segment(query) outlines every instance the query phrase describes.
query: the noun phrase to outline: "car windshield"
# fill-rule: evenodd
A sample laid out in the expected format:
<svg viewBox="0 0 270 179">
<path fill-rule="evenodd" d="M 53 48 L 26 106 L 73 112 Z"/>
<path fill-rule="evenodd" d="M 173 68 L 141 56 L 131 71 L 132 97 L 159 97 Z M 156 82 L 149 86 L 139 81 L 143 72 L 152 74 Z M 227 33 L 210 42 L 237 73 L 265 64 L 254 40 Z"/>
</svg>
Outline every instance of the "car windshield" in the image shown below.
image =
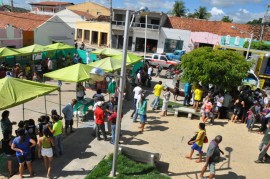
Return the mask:
<svg viewBox="0 0 270 179">
<path fill-rule="evenodd" d="M 172 60 L 167 54 L 166 56 L 169 61 L 173 61 Z"/>
</svg>

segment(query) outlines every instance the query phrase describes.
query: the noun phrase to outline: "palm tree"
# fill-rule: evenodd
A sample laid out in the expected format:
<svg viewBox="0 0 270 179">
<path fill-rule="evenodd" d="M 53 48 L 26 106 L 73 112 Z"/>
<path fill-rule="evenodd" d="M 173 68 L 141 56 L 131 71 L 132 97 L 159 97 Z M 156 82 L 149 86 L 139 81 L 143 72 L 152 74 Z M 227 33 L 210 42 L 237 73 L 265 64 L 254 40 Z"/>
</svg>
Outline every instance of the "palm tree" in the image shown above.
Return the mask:
<svg viewBox="0 0 270 179">
<path fill-rule="evenodd" d="M 173 15 L 178 17 L 185 16 L 186 16 L 187 8 L 186 10 L 185 4 L 182 0 L 179 0 L 175 1 L 175 2 L 173 6 L 172 13 Z"/>
<path fill-rule="evenodd" d="M 200 6 L 197 10 L 196 8 L 194 13 L 189 16 L 192 17 L 200 19 L 209 19 L 211 17 L 211 13 L 209 13 L 207 12 L 207 8 L 205 7 Z"/>
</svg>

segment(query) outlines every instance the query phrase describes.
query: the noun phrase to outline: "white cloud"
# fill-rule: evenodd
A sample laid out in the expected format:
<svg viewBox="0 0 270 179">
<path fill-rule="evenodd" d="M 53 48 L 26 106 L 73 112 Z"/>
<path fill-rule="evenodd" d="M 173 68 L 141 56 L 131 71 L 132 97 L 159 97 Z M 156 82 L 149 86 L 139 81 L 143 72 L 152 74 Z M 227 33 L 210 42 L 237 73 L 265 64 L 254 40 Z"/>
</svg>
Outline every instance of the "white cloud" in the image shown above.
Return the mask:
<svg viewBox="0 0 270 179">
<path fill-rule="evenodd" d="M 237 5 L 251 3 L 260 3 L 263 1 L 261 0 L 201 0 L 204 2 L 216 7 L 227 7 Z"/>
<path fill-rule="evenodd" d="M 221 9 L 219 9 L 215 7 L 214 7 L 209 11 L 212 15 L 213 16 L 217 15 L 221 15 L 225 14 L 223 10 Z"/>
<path fill-rule="evenodd" d="M 148 7 L 150 11 L 160 11 L 160 9 L 162 9 L 166 12 L 172 9 L 173 7 L 174 1 L 164 0 L 155 0 L 154 2 L 151 0 L 136 0 L 138 1 L 130 0 L 124 0 L 124 4 L 125 8 L 126 8 L 134 10 L 139 9 L 144 6 Z"/>
<path fill-rule="evenodd" d="M 245 9 L 240 9 L 236 11 L 226 13 L 225 14 L 222 9 L 215 8 L 217 9 L 212 8 L 212 10 L 210 12 L 212 15 L 210 19 L 211 20 L 216 20 L 218 21 L 222 19 L 224 15 L 225 16 L 229 16 L 230 19 L 233 19 L 233 22 L 240 23 L 245 23 L 254 19 L 258 19 L 263 17 L 265 12 L 257 13 L 252 13 Z M 216 13 L 218 12 L 222 12 L 224 13 Z"/>
</svg>

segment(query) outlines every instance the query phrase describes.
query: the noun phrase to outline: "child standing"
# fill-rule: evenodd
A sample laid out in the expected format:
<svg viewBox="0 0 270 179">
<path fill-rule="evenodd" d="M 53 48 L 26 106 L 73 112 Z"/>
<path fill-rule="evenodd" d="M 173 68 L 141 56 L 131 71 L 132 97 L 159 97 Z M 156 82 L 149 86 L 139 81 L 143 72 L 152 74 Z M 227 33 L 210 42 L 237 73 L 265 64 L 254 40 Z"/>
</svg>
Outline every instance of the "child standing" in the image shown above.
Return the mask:
<svg viewBox="0 0 270 179">
<path fill-rule="evenodd" d="M 161 116 L 167 116 L 168 102 L 169 104 L 170 94 L 170 88 L 168 87 L 167 86 L 166 91 L 163 95 L 164 99 L 163 99 L 162 114 Z"/>
</svg>

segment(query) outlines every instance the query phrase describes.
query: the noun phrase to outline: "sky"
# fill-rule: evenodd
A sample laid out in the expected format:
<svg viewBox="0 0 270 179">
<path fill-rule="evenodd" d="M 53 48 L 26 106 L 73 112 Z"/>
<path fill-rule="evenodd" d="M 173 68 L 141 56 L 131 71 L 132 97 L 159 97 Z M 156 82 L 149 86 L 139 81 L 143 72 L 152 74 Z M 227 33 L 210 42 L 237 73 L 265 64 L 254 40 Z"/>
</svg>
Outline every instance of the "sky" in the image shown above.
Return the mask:
<svg viewBox="0 0 270 179">
<path fill-rule="evenodd" d="M 270 5 L 270 0 L 183 0 L 187 8 L 191 13 L 200 6 L 205 6 L 212 15 L 211 20 L 220 20 L 224 16 L 229 16 L 234 22 L 241 23 L 245 23 L 250 20 L 257 19 L 264 16 L 266 10 L 268 5 Z M 175 0 L 113 0 L 113 8 L 126 8 L 134 10 L 139 9 L 143 6 L 147 6 L 151 11 L 158 11 L 167 12 L 172 9 Z M 109 0 L 57 0 L 64 2 L 71 2 L 75 4 L 82 3 L 88 1 L 95 2 L 104 5 L 109 6 Z M 17 6 L 29 8 L 28 3 L 33 2 L 38 2 L 46 0 L 14 0 L 14 5 Z M 2 0 L 6 3 L 10 3 L 10 0 Z M 49 0 L 54 1 L 56 0 Z"/>
</svg>

